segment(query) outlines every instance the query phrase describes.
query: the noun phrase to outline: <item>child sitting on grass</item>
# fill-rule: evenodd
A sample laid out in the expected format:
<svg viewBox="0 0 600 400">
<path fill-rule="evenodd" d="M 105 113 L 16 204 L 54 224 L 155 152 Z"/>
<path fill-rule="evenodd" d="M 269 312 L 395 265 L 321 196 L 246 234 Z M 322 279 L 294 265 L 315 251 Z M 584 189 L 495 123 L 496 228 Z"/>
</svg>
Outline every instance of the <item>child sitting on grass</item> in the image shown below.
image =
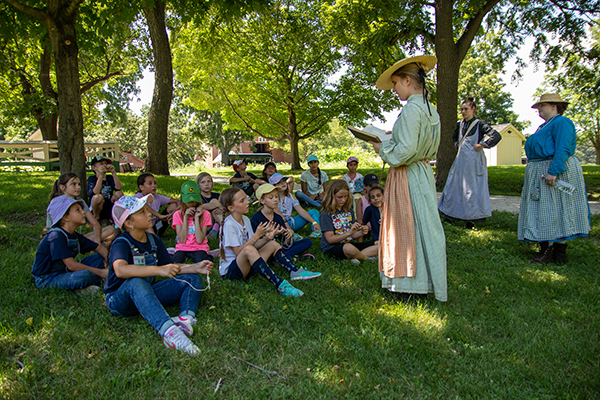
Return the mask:
<svg viewBox="0 0 600 400">
<path fill-rule="evenodd" d="M 67 172 L 60 175 L 53 185 L 50 196 L 50 200 L 62 195 L 65 195 L 76 200 L 80 200 L 81 186 L 79 177 L 73 172 Z M 114 226 L 110 225 L 102 228 L 97 220 L 90 211 L 88 207 L 84 202 L 83 207 L 86 219 L 91 227 L 93 228 L 93 231 L 83 236 L 99 244 L 105 241 L 109 242 L 112 241 L 115 231 Z M 52 229 L 52 218 L 47 213 L 46 227 L 44 230 L 44 236 L 51 227 Z"/>
<path fill-rule="evenodd" d="M 173 213 L 177 210 L 177 200 L 163 195 L 156 194 L 157 188 L 157 183 L 155 177 L 149 173 L 143 173 L 137 177 L 137 181 L 138 191 L 132 196 L 136 198 L 141 198 L 150 194 L 152 195 L 152 199 L 148 198 L 148 203 L 149 211 L 152 215 L 152 232 L 159 236 L 163 235 L 169 225 L 169 221 L 172 217 Z M 159 212 L 161 207 L 167 205 L 166 211 L 162 214 Z"/>
<path fill-rule="evenodd" d="M 363 178 L 363 175 L 357 172 L 357 169 L 359 161 L 357 157 L 352 156 L 347 159 L 347 167 L 348 171 L 342 178 L 347 182 L 349 187 L 350 195 L 352 196 L 359 191 L 355 189 L 355 185 L 358 179 Z"/>
<path fill-rule="evenodd" d="M 41 289 L 54 287 L 68 290 L 88 288 L 98 289 L 102 278 L 107 279 L 107 270 L 103 268 L 108 254 L 106 248 L 76 232 L 77 228 L 86 223 L 83 200 L 77 200 L 63 194 L 53 199 L 48 206 L 47 211 L 52 227 L 39 244 L 31 272 L 35 279 L 36 286 Z M 94 250 L 96 254 L 84 258 L 79 262 L 74 259 L 79 253 L 83 254 Z"/>
<path fill-rule="evenodd" d="M 283 192 L 283 188 L 276 187 L 270 184 L 266 184 L 260 186 L 257 192 L 257 196 L 262 208 L 257 211 L 251 218 L 252 229 L 256 231 L 261 223 L 265 223 L 274 222 L 276 227 L 284 229 L 284 232 L 276 237 L 280 242 L 284 253 L 290 259 L 294 259 L 294 257 L 307 251 L 312 245 L 311 239 L 303 239 L 293 242 L 293 231 L 285 221 L 281 215 L 276 212 L 278 209 L 278 204 L 280 200 L 278 192 Z M 314 277 L 320 276 L 320 274 L 315 274 L 304 270 L 300 268 L 300 279 L 310 279 Z M 281 179 L 282 185 L 287 188 L 286 180 Z M 306 255 L 308 256 L 314 259 L 313 255 Z"/>
<path fill-rule="evenodd" d="M 212 261 L 212 257 L 208 255 L 209 250 L 206 234 L 208 229 L 211 225 L 210 213 L 203 208 L 202 199 L 198 185 L 194 182 L 185 182 L 181 188 L 181 204 L 180 209 L 175 212 L 173 216 L 173 223 L 172 227 L 176 230 L 177 236 L 177 242 L 175 246 L 175 253 L 173 257 L 175 263 L 182 263 L 190 259 L 197 263 L 206 260 Z"/>
<path fill-rule="evenodd" d="M 91 169 L 96 174 L 87 178 L 87 190 L 90 203 L 90 208 L 93 214 L 99 221 L 110 220 L 112 207 L 113 203 L 123 195 L 122 189 L 122 185 L 118 177 L 114 167 L 111 163 L 111 160 L 101 155 L 96 155 L 91 162 Z"/>
<path fill-rule="evenodd" d="M 196 182 L 199 187 L 201 192 L 202 204 L 203 209 L 210 213 L 212 225 L 208 228 L 207 236 L 216 238 L 223 222 L 223 210 L 219 201 L 220 193 L 212 192 L 214 185 L 212 176 L 206 172 L 201 172 L 196 178 Z"/>
<path fill-rule="evenodd" d="M 326 173 L 320 170 L 318 157 L 315 155 L 311 155 L 307 157 L 307 163 L 309 167 L 309 170 L 305 170 L 300 176 L 301 186 L 301 190 L 295 193 L 296 198 L 301 202 L 313 207 L 320 207 L 322 202 L 323 196 L 328 184 L 328 177 Z"/>
<path fill-rule="evenodd" d="M 375 174 L 370 173 L 365 175 L 363 179 L 364 189 L 361 197 L 355 200 L 356 216 L 358 221 L 362 221 L 364 213 L 366 209 L 370 204 L 367 194 L 370 189 L 375 186 L 380 186 L 379 179 Z"/>
<path fill-rule="evenodd" d="M 322 231 L 321 244 L 322 253 L 337 259 L 350 259 L 352 263 L 358 264 L 361 260 L 374 259 L 378 252 L 378 246 L 372 241 L 367 241 L 360 243 L 352 241 L 361 237 L 368 233 L 368 228 L 355 221 L 352 206 L 352 200 L 347 182 L 342 179 L 338 179 L 331 182 L 326 191 L 322 206 L 323 210 L 320 216 L 320 223 Z"/>
<path fill-rule="evenodd" d="M 370 200 L 370 204 L 367 208 L 363 216 L 362 223 L 366 225 L 369 223 L 372 231 L 373 238 L 376 244 L 380 243 L 379 242 L 379 237 L 381 221 L 381 211 L 383 207 L 383 199 L 384 189 L 380 186 L 374 186 L 368 191 L 368 196 Z"/>
<path fill-rule="evenodd" d="M 230 184 L 234 187 L 240 188 L 244 191 L 247 196 L 252 197 L 260 185 L 266 183 L 254 175 L 254 174 L 246 172 L 247 166 L 246 159 L 238 160 L 233 162 L 233 168 L 236 173 L 230 180 Z"/>
<path fill-rule="evenodd" d="M 187 338 L 193 334 L 193 326 L 196 322 L 196 313 L 202 290 L 202 280 L 198 274 L 210 274 L 213 266 L 212 262 L 207 260 L 194 264 L 174 264 L 172 259 L 161 239 L 152 233 L 146 232 L 152 225 L 151 215 L 146 204 L 148 196 L 137 198 L 125 196 L 115 202 L 112 213 L 116 226 L 125 232 L 112 243 L 110 250 L 108 276 L 104 289 L 108 309 L 115 315 L 125 317 L 139 314 L 150 323 L 162 338 L 166 347 L 179 350 L 192 355 L 200 354 L 200 349 Z M 180 311 L 179 316 L 171 318 L 164 307 L 173 305 L 179 301 Z M 156 276 L 168 278 L 164 280 L 154 281 Z"/>
<path fill-rule="evenodd" d="M 310 236 L 317 238 L 321 236 L 320 227 L 318 223 L 319 217 L 319 212 L 314 209 L 309 210 L 308 212 L 304 210 L 297 199 L 293 196 L 289 190 L 289 186 L 286 179 L 280 173 L 274 173 L 269 180 L 269 183 L 281 189 L 278 193 L 279 201 L 278 208 L 281 214 L 287 223 L 291 227 L 293 231 L 297 231 L 304 227 L 306 224 L 310 223 L 312 232 Z M 297 210 L 298 216 L 292 218 L 292 211 Z"/>
<path fill-rule="evenodd" d="M 285 229 L 277 226 L 273 221 L 259 224 L 255 232 L 252 227 L 250 220 L 244 215 L 249 209 L 249 203 L 245 193 L 239 188 L 228 188 L 221 193 L 220 201 L 227 214 L 222 227 L 220 237 L 220 262 L 219 271 L 221 275 L 231 280 L 245 279 L 255 274 L 261 275 L 275 286 L 279 292 L 286 296 L 297 297 L 304 295 L 302 291 L 293 287 L 289 282 L 278 277 L 265 262 L 272 256 L 281 265 L 290 272 L 290 279 L 302 279 L 300 270 L 289 262 L 278 243 L 273 240 L 274 236 L 284 233 Z"/>
</svg>

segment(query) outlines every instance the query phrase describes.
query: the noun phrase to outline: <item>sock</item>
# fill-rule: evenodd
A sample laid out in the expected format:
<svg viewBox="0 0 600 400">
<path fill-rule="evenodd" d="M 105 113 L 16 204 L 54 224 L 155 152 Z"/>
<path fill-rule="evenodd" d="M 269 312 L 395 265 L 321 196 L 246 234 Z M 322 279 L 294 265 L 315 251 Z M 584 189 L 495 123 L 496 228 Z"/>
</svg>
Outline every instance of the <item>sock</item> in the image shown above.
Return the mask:
<svg viewBox="0 0 600 400">
<path fill-rule="evenodd" d="M 282 249 L 279 249 L 273 256 L 276 262 L 288 271 L 293 272 L 298 271 L 298 269 L 285 254 Z"/>
<path fill-rule="evenodd" d="M 271 282 L 278 288 L 283 281 L 283 280 L 275 274 L 263 259 L 259 258 L 253 263 L 251 267 L 254 271 L 262 276 L 266 279 Z"/>
</svg>

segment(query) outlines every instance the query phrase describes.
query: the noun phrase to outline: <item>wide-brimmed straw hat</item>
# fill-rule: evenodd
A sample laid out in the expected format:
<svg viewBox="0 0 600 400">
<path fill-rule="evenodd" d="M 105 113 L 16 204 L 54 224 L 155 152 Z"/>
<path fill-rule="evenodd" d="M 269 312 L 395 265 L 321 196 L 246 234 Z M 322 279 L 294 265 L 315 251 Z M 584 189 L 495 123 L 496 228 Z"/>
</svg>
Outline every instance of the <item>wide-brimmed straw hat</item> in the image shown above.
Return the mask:
<svg viewBox="0 0 600 400">
<path fill-rule="evenodd" d="M 566 105 L 570 104 L 569 102 L 562 99 L 559 93 L 546 93 L 542 94 L 539 101 L 533 104 L 531 108 L 537 109 L 543 103 L 561 103 Z"/>
<path fill-rule="evenodd" d="M 392 89 L 394 85 L 391 80 L 392 74 L 402 67 L 406 65 L 411 63 L 415 63 L 419 65 L 426 73 L 433 69 L 437 62 L 437 57 L 430 55 L 422 55 L 418 56 L 406 58 L 397 62 L 381 74 L 376 83 L 376 87 L 382 90 L 387 90 Z"/>
</svg>

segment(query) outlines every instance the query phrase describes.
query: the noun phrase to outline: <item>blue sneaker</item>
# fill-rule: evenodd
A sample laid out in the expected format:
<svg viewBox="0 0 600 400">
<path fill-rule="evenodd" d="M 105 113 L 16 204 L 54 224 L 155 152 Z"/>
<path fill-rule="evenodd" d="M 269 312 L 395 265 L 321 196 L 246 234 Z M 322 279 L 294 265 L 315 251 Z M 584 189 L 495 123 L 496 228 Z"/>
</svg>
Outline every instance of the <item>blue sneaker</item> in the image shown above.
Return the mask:
<svg viewBox="0 0 600 400">
<path fill-rule="evenodd" d="M 290 273 L 290 280 L 306 280 L 320 277 L 322 274 L 319 272 L 313 272 L 306 270 L 302 268 L 300 268 L 296 271 L 294 271 Z"/>
<path fill-rule="evenodd" d="M 286 280 L 284 280 L 280 285 L 277 290 L 285 296 L 292 297 L 299 297 L 303 295 L 304 293 L 300 290 L 295 288 Z"/>
</svg>

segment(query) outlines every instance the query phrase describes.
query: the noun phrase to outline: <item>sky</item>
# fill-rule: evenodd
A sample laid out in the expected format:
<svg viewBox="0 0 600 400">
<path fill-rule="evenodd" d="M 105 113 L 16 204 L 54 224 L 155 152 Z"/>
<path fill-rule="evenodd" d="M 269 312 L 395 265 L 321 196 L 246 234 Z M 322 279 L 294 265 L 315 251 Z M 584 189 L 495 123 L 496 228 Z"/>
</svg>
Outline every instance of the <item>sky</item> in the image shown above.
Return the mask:
<svg viewBox="0 0 600 400">
<path fill-rule="evenodd" d="M 535 71 L 533 65 L 529 65 L 526 69 L 522 70 L 522 78 L 519 82 L 511 83 L 511 77 L 517 68 L 513 58 L 506 62 L 505 69 L 506 73 L 500 76 L 506 85 L 504 90 L 510 93 L 514 101 L 512 109 L 519 116 L 519 120 L 524 121 L 528 120 L 531 121 L 531 125 L 522 132 L 526 135 L 532 134 L 535 130 L 543 121 L 538 115 L 537 111 L 530 107 L 535 101 L 534 94 L 544 79 L 544 70 L 543 66 L 539 66 L 539 70 Z M 140 101 L 134 100 L 130 103 L 130 107 L 134 113 L 139 114 L 142 106 L 151 102 L 154 85 L 154 74 L 147 70 L 144 73 L 144 78 L 137 83 L 141 90 L 140 97 Z M 398 114 L 398 110 L 389 113 L 385 113 L 386 122 L 376 121 L 372 124 L 384 130 L 391 130 L 394 122 Z M 524 60 L 528 60 L 530 51 L 534 40 L 530 38 L 517 54 Z"/>
</svg>

